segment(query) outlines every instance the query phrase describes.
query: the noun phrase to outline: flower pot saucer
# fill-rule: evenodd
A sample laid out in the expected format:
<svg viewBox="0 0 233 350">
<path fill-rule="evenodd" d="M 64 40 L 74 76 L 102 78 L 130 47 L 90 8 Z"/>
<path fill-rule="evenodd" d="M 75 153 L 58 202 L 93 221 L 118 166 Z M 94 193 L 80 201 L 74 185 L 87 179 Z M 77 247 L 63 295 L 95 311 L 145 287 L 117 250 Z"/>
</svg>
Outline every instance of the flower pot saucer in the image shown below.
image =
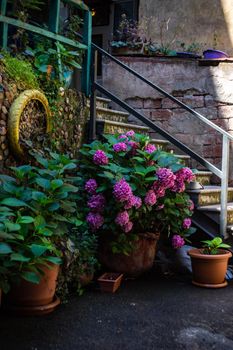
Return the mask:
<svg viewBox="0 0 233 350">
<path fill-rule="evenodd" d="M 227 281 L 222 282 L 224 283 L 215 284 L 211 284 L 199 283 L 193 280 L 192 279 L 192 284 L 199 287 L 206 288 L 211 288 L 213 289 L 225 287 L 229 284 L 228 283 Z"/>
<path fill-rule="evenodd" d="M 5 311 L 13 313 L 17 315 L 28 316 L 38 316 L 48 314 L 54 311 L 56 308 L 61 302 L 60 298 L 56 296 L 54 296 L 54 299 L 50 303 L 46 305 L 36 306 L 27 306 L 13 305 L 7 304 L 9 305 L 4 306 Z"/>
</svg>

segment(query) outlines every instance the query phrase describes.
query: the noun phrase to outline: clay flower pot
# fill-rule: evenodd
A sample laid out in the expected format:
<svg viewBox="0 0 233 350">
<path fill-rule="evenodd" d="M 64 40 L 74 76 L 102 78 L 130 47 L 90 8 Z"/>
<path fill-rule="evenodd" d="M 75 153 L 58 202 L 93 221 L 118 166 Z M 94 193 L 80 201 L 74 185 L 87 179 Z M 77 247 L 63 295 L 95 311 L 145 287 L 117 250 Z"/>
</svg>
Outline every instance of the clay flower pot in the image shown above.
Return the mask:
<svg viewBox="0 0 233 350">
<path fill-rule="evenodd" d="M 213 255 L 203 254 L 203 249 L 191 249 L 188 253 L 191 258 L 193 275 L 193 279 L 192 283 L 197 286 L 211 288 L 219 288 L 227 286 L 227 282 L 225 279 L 226 272 L 229 258 L 232 256 L 231 252 L 223 249 L 219 249 L 219 254 Z"/>
<path fill-rule="evenodd" d="M 105 273 L 100 277 L 98 278 L 98 282 L 100 286 L 101 291 L 104 292 L 115 293 L 115 292 L 120 286 L 123 276 L 123 274 L 117 273 Z"/>
<path fill-rule="evenodd" d="M 6 297 L 6 309 L 22 315 L 37 315 L 46 314 L 52 312 L 60 303 L 60 299 L 55 296 L 56 284 L 59 271 L 59 265 L 51 264 L 51 268 L 47 268 L 43 265 L 40 270 L 43 270 L 44 274 L 41 279 L 39 284 L 35 284 L 22 279 L 19 285 L 14 285 L 9 293 Z"/>
<path fill-rule="evenodd" d="M 150 233 L 139 234 L 138 239 L 135 243 L 135 247 L 133 251 L 127 255 L 122 254 L 118 253 L 113 253 L 111 249 L 111 240 L 109 239 L 110 235 L 106 236 L 108 237 L 100 243 L 100 261 L 108 270 L 126 274 L 128 276 L 138 276 L 147 271 L 150 270 L 153 265 L 156 253 L 157 242 L 159 238 L 159 234 Z"/>
</svg>

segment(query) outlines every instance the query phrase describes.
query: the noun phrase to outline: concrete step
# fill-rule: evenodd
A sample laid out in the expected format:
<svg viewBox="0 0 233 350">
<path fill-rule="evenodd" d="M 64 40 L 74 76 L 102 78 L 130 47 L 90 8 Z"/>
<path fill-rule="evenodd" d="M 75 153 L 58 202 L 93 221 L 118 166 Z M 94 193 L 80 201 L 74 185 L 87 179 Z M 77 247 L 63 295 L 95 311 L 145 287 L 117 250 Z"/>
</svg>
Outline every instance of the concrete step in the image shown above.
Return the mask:
<svg viewBox="0 0 233 350">
<path fill-rule="evenodd" d="M 107 134 L 111 134 L 124 133 L 131 130 L 136 131 L 134 132 L 139 133 L 147 135 L 149 131 L 149 128 L 144 126 L 119 122 L 107 120 L 97 120 L 97 134 L 100 135 L 105 133 Z"/>
<path fill-rule="evenodd" d="M 160 139 L 151 139 L 150 143 L 154 144 L 155 146 L 156 144 L 156 147 L 165 151 L 166 151 L 167 148 L 170 143 L 169 141 Z"/>
<path fill-rule="evenodd" d="M 173 152 L 169 152 L 171 153 L 176 157 L 177 157 L 180 163 L 186 166 L 189 166 L 189 164 L 191 157 L 187 155 L 183 155 L 173 154 Z"/>
<path fill-rule="evenodd" d="M 220 222 L 220 218 L 221 208 L 220 204 L 213 204 L 211 205 L 201 206 L 197 208 L 199 212 L 200 211 L 203 212 L 209 217 L 213 220 L 218 223 Z M 227 206 L 227 220 L 228 230 L 231 224 L 232 226 L 233 224 L 233 202 L 229 202 Z"/>
<path fill-rule="evenodd" d="M 198 170 L 193 173 L 195 173 L 196 181 L 200 183 L 202 185 L 210 185 L 211 181 L 212 172 L 206 171 L 202 171 Z"/>
<path fill-rule="evenodd" d="M 96 107 L 104 108 L 108 108 L 109 107 L 109 103 L 112 101 L 106 98 L 101 97 L 97 97 L 96 100 Z M 90 101 L 91 100 L 87 99 L 87 106 L 90 106 Z"/>
<path fill-rule="evenodd" d="M 186 191 L 190 196 L 194 203 L 196 207 L 205 207 L 209 205 L 215 205 L 220 204 L 221 192 L 221 187 L 219 186 L 204 186 L 204 188 L 203 189 L 193 190 L 186 190 Z M 228 188 L 228 201 L 231 202 L 233 201 L 233 188 Z"/>
<path fill-rule="evenodd" d="M 96 108 L 97 120 L 108 120 L 118 122 L 128 123 L 128 119 L 129 113 L 124 112 L 110 109 L 106 108 L 98 107 Z"/>
</svg>

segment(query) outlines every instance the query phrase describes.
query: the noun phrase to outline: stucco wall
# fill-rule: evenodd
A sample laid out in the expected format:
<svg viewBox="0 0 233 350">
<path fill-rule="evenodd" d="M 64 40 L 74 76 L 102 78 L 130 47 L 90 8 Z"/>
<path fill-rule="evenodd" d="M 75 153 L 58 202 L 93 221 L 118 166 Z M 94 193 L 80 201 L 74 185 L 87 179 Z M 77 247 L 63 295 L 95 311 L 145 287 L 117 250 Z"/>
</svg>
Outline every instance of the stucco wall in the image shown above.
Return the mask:
<svg viewBox="0 0 233 350">
<path fill-rule="evenodd" d="M 223 50 L 233 55 L 233 0 L 140 0 L 139 13 L 139 20 L 147 24 L 147 34 L 159 44 L 161 43 L 160 34 L 160 22 L 170 19 L 168 26 L 168 30 L 164 30 L 163 41 L 168 44 L 174 38 L 174 48 L 176 48 L 176 42 L 179 41 L 188 44 L 195 42 L 205 44 L 203 48 L 213 48 L 213 46 L 218 49 Z"/>
<path fill-rule="evenodd" d="M 139 73 L 202 114 L 225 130 L 233 134 L 233 63 L 219 63 L 218 66 L 199 66 L 199 61 L 171 58 L 119 57 L 121 60 Z M 103 85 L 153 121 L 199 154 L 203 156 L 216 165 L 220 165 L 222 148 L 221 143 L 221 137 L 212 129 L 192 115 L 175 104 L 109 60 L 105 60 L 103 70 Z M 231 183 L 233 180 L 233 164 L 231 161 Z M 137 121 L 130 117 L 129 121 L 136 123 Z M 197 165 L 194 161 L 190 166 L 197 167 Z"/>
</svg>

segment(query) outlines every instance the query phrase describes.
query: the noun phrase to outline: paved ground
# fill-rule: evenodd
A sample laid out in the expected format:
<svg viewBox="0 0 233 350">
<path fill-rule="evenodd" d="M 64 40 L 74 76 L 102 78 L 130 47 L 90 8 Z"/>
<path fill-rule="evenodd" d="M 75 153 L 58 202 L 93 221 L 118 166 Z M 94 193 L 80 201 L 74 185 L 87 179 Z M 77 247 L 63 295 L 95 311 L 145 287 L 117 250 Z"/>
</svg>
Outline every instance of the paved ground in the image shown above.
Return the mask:
<svg viewBox="0 0 233 350">
<path fill-rule="evenodd" d="M 157 277 L 151 274 L 142 279 L 125 281 L 118 292 L 114 295 L 104 294 L 93 288 L 81 297 L 77 298 L 72 298 L 69 304 L 61 306 L 52 314 L 37 318 L 16 318 L 3 315 L 0 316 L 0 350 L 90 350 L 171 350 L 181 349 L 198 350 L 205 350 L 214 349 L 218 350 L 233 349 L 233 282 L 226 288 L 215 290 L 202 289 L 191 285 L 189 281 L 183 281 L 171 278 Z"/>
</svg>

